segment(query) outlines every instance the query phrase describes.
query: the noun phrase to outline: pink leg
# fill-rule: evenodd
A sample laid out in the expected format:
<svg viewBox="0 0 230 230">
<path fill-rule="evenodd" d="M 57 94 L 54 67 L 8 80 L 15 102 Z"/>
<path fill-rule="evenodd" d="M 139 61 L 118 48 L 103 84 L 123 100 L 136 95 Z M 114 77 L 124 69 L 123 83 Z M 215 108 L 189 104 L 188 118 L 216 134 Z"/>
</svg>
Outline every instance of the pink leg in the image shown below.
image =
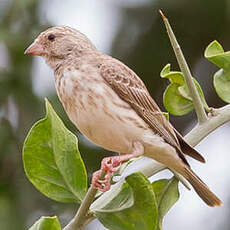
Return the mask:
<svg viewBox="0 0 230 230">
<path fill-rule="evenodd" d="M 126 162 L 133 158 L 138 157 L 144 153 L 144 149 L 142 145 L 138 142 L 137 142 L 132 146 L 134 147 L 133 150 L 134 150 L 132 154 L 126 154 L 118 156 L 108 157 L 104 158 L 101 163 L 101 169 L 93 174 L 92 183 L 93 187 L 102 191 L 103 192 L 108 191 L 110 188 L 110 181 L 113 175 L 113 173 L 117 171 L 122 163 Z M 100 176 L 104 171 L 106 174 L 103 180 L 100 180 Z"/>
</svg>

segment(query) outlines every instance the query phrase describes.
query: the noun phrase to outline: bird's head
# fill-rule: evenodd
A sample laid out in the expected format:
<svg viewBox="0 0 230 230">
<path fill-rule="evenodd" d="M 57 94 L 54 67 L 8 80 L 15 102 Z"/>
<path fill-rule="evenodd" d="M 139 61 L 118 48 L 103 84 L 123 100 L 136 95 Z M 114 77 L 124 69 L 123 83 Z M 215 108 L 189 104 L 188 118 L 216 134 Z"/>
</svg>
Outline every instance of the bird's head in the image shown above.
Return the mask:
<svg viewBox="0 0 230 230">
<path fill-rule="evenodd" d="M 92 50 L 96 50 L 96 49 L 86 36 L 80 32 L 72 28 L 65 26 L 60 26 L 58 27 L 53 27 L 46 30 L 40 34 L 30 46 L 26 49 L 25 54 L 29 54 L 34 55 L 41 56 L 47 59 L 66 59 L 70 54 L 75 55 L 79 57 L 88 51 Z"/>
</svg>

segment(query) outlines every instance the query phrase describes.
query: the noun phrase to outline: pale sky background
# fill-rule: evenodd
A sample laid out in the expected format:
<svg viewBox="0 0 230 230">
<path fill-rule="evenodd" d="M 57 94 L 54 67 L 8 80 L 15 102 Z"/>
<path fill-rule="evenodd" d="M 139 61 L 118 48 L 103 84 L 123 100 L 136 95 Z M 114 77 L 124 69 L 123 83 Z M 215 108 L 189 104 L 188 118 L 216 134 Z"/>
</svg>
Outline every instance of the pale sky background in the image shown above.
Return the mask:
<svg viewBox="0 0 230 230">
<path fill-rule="evenodd" d="M 99 50 L 109 54 L 113 38 L 120 23 L 121 17 L 119 13 L 119 4 L 125 4 L 130 6 L 139 4 L 141 2 L 148 2 L 148 0 L 125 0 L 127 1 L 118 0 L 114 1 L 110 0 L 78 0 L 70 0 L 66 1 L 60 0 L 49 0 L 42 3 L 40 11 L 41 19 L 45 21 L 47 18 L 53 25 L 67 25 L 75 28 L 86 34 Z M 196 147 L 203 155 L 206 159 L 206 165 L 194 161 L 190 161 L 193 169 L 222 200 L 225 203 L 229 202 L 228 190 L 230 178 L 229 155 L 230 144 L 229 137 L 229 124 L 226 125 L 212 133 L 209 137 L 204 140 Z M 228 215 L 226 207 L 227 205 L 220 208 L 210 208 L 201 201 L 194 191 L 188 191 L 180 185 L 180 199 L 167 215 L 164 222 L 164 229 L 184 229 L 189 230 L 198 229 L 204 229 L 215 230 L 222 226 L 223 217 Z M 47 66 L 41 58 L 34 57 L 34 66 L 36 74 L 34 77 L 34 88 L 39 96 L 46 96 L 49 91 L 54 89 L 53 75 L 51 70 Z M 96 220 L 85 229 L 90 230 L 100 230 L 104 229 Z M 167 172 L 162 175 L 169 175 Z"/>
</svg>

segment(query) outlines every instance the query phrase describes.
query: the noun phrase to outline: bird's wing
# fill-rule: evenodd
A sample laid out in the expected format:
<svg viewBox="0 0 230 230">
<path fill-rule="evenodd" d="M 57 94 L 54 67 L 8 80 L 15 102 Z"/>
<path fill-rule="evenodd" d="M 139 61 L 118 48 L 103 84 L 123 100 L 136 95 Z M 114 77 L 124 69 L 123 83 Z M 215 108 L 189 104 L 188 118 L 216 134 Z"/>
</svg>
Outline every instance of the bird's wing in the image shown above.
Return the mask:
<svg viewBox="0 0 230 230">
<path fill-rule="evenodd" d="M 122 99 L 128 103 L 137 113 L 150 127 L 153 131 L 161 136 L 166 142 L 170 144 L 176 148 L 179 155 L 184 162 L 188 164 L 183 154 L 184 153 L 194 158 L 201 162 L 205 162 L 204 158 L 193 148 L 187 143 L 179 133 L 173 127 L 166 119 L 164 115 L 158 106 L 152 98 L 144 84 L 138 76 L 130 69 L 125 65 L 119 61 L 110 57 L 106 56 L 102 63 L 103 63 L 100 67 L 100 71 L 101 75 L 104 79 L 119 96 Z"/>
<path fill-rule="evenodd" d="M 122 99 L 131 105 L 131 106 L 146 123 L 150 126 L 153 131 L 163 137 L 165 141 L 174 146 L 180 148 L 179 143 L 173 128 L 169 122 L 168 122 L 158 106 L 152 98 L 149 93 L 144 84 L 138 76 L 130 69 L 122 63 L 115 59 L 111 59 L 104 61 L 100 69 L 101 75 L 104 79 Z"/>
<path fill-rule="evenodd" d="M 205 163 L 205 160 L 203 156 L 196 151 L 193 147 L 188 144 L 180 133 L 175 129 L 174 130 L 176 135 L 178 139 L 181 149 L 183 152 L 184 153 L 197 160 L 203 163 Z"/>
</svg>

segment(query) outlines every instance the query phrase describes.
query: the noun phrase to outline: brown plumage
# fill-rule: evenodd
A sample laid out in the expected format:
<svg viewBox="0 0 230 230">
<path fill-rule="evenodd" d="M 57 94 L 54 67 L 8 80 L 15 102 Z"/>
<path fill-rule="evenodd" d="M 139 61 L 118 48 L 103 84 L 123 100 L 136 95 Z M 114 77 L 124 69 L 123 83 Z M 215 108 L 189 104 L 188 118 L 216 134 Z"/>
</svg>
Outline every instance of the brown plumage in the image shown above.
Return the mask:
<svg viewBox="0 0 230 230">
<path fill-rule="evenodd" d="M 134 72 L 121 62 L 107 55 L 100 53 L 84 35 L 78 31 L 68 27 L 53 27 L 40 34 L 34 42 L 24 53 L 43 56 L 48 64 L 54 71 L 56 88 L 60 99 L 70 119 L 86 137 L 95 143 L 109 150 L 123 154 L 120 156 L 107 158 L 102 161 L 102 166 L 101 170 L 107 172 L 106 181 L 104 185 L 99 184 L 98 179 L 100 172 L 94 174 L 93 183 L 96 187 L 104 191 L 110 189 L 109 180 L 113 173 L 117 168 L 121 162 L 140 155 L 144 155 L 152 158 L 165 165 L 172 170 L 176 171 L 182 175 L 189 181 L 196 191 L 199 196 L 210 206 L 216 206 L 221 205 L 221 201 L 216 197 L 191 169 L 184 156 L 186 154 L 201 162 L 205 162 L 204 158 L 193 148 L 191 147 L 166 119 L 153 99 L 142 81 Z"/>
</svg>

